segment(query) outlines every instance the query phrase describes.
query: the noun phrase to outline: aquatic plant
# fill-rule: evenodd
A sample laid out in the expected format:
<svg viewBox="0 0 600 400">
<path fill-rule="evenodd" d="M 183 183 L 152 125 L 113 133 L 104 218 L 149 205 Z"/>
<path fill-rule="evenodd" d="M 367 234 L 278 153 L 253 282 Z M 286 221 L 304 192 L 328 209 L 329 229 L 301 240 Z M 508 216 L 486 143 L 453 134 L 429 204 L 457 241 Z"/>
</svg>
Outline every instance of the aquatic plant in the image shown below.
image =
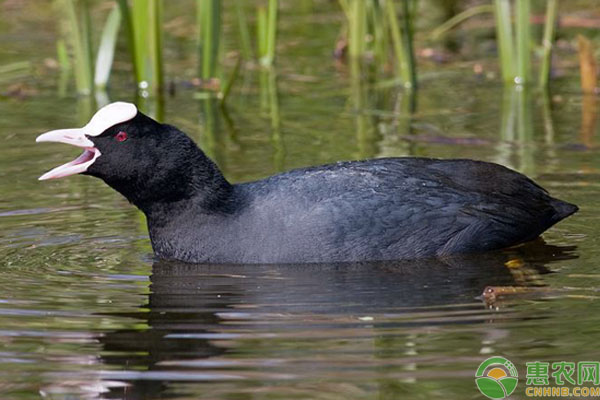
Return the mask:
<svg viewBox="0 0 600 400">
<path fill-rule="evenodd" d="M 104 27 L 102 31 L 100 43 L 97 54 L 94 71 L 94 85 L 100 89 L 105 89 L 109 80 L 114 54 L 116 42 L 121 20 L 121 12 L 118 6 L 114 6 L 108 16 Z"/>
<path fill-rule="evenodd" d="M 161 29 L 162 13 L 162 0 L 133 0 L 131 4 L 131 27 L 133 34 L 133 43 L 129 44 L 133 48 L 134 62 L 134 67 L 136 70 L 136 78 L 138 86 L 144 96 L 150 93 L 156 94 L 160 91 L 163 85 L 163 70 Z"/>
<path fill-rule="evenodd" d="M 257 30 L 259 63 L 263 66 L 269 67 L 273 64 L 275 57 L 276 34 L 277 30 L 278 8 L 278 0 L 268 0 L 268 6 L 266 10 L 263 6 L 259 6 L 257 10 Z"/>
<path fill-rule="evenodd" d="M 400 0 L 400 7 L 401 13 L 397 12 L 395 0 L 339 0 L 340 5 L 346 17 L 346 33 L 348 45 L 348 54 L 350 58 L 366 58 L 372 54 L 374 59 L 378 62 L 379 66 L 384 66 L 388 59 L 389 55 L 393 55 L 396 73 L 401 79 L 402 84 L 407 88 L 416 87 L 416 66 L 413 48 L 413 27 L 417 2 L 416 0 Z"/>
<path fill-rule="evenodd" d="M 504 82 L 523 85 L 532 83 L 531 58 L 532 49 L 530 0 L 514 0 L 514 36 L 513 32 L 513 17 L 511 0 L 494 0 L 495 7 L 496 33 L 498 44 L 500 65 Z M 550 68 L 552 45 L 557 15 L 557 2 L 553 0 L 548 0 L 546 13 L 544 33 L 542 41 L 543 52 L 539 78 L 539 86 L 547 86 Z"/>
<path fill-rule="evenodd" d="M 62 21 L 64 39 L 57 41 L 57 51 L 60 64 L 63 69 L 69 69 L 72 63 L 78 93 L 86 95 L 93 94 L 95 90 L 105 90 L 109 80 L 118 35 L 122 20 L 124 23 L 136 82 L 143 94 L 157 93 L 162 86 L 162 73 L 161 26 L 162 2 L 158 0 L 133 0 L 130 6 L 126 0 L 118 0 L 109 13 L 100 35 L 100 43 L 95 55 L 95 63 L 92 40 L 90 4 L 88 0 L 56 0 L 60 13 L 66 17 Z M 69 60 L 67 53 L 72 54 L 73 60 Z"/>
<path fill-rule="evenodd" d="M 73 63 L 77 92 L 81 94 L 91 94 L 93 91 L 93 68 L 92 59 L 89 4 L 86 0 L 81 1 L 73 0 L 58 0 L 57 5 L 61 10 L 62 14 L 66 16 L 64 27 L 64 34 L 67 40 L 67 44 L 72 54 L 74 59 Z"/>
<path fill-rule="evenodd" d="M 540 69 L 539 82 L 539 86 L 543 87 L 547 86 L 550 75 L 551 60 L 553 43 L 554 42 L 555 30 L 557 20 L 558 0 L 547 0 L 545 21 L 544 26 L 544 31 L 542 41 L 542 61 Z"/>
<path fill-rule="evenodd" d="M 244 7 L 244 0 L 235 0 L 234 4 L 236 12 L 240 41 L 240 48 L 242 56 L 245 60 L 249 61 L 253 59 L 253 51 L 251 43 L 251 38 L 247 20 L 246 11 Z"/>
<path fill-rule="evenodd" d="M 99 34 L 92 35 L 90 22 L 92 2 L 88 0 L 55 0 L 60 8 L 62 36 L 57 42 L 57 55 L 61 69 L 74 76 L 78 93 L 89 94 L 105 89 L 109 82 L 116 42 L 122 36 L 128 48 L 135 81 L 143 96 L 157 95 L 163 87 L 162 37 L 164 33 L 162 19 L 164 0 L 114 0 Z M 236 0 L 230 3 L 217 0 L 195 0 L 197 11 L 196 25 L 198 34 L 198 74 L 209 90 L 199 95 L 212 96 L 215 92 L 224 102 L 241 69 L 236 60 L 234 71 L 226 78 L 222 69 L 223 39 L 223 26 L 227 11 L 231 13 L 240 38 L 232 47 L 239 52 L 243 67 L 254 62 L 269 69 L 274 64 L 276 56 L 277 29 L 280 17 L 278 0 L 260 0 L 250 3 L 243 0 Z M 394 86 L 399 83 L 407 89 L 417 85 L 417 71 L 413 45 L 417 0 L 337 0 L 346 18 L 340 43 L 349 58 L 360 59 L 363 66 L 367 63 L 375 72 L 394 71 Z M 532 58 L 533 48 L 530 0 L 494 0 L 488 4 L 476 5 L 454 15 L 432 31 L 430 37 L 436 39 L 471 17 L 486 13 L 494 15 L 499 61 L 503 81 L 510 84 L 533 84 Z M 548 84 L 558 10 L 558 0 L 547 0 L 543 37 L 541 41 L 539 71 L 535 80 L 542 88 Z M 95 47 L 90 38 L 100 36 L 99 46 Z"/>
<path fill-rule="evenodd" d="M 219 45 L 221 41 L 221 0 L 197 0 L 197 21 L 199 36 L 199 47 L 200 71 L 200 75 L 203 80 L 217 77 L 217 70 L 219 54 Z"/>
<path fill-rule="evenodd" d="M 470 18 L 481 14 L 490 13 L 494 14 L 499 63 L 502 74 L 502 78 L 505 83 L 522 85 L 532 83 L 531 56 L 533 49 L 531 10 L 531 0 L 494 0 L 493 5 L 486 4 L 471 7 L 455 15 L 436 28 L 431 33 L 431 39 L 438 39 L 459 24 Z M 551 58 L 557 18 L 558 0 L 547 0 L 543 35 L 541 43 L 541 59 L 538 83 L 541 88 L 547 86 L 550 74 Z"/>
<path fill-rule="evenodd" d="M 386 12 L 389 22 L 389 28 L 395 50 L 395 54 L 397 61 L 397 66 L 399 74 L 403 81 L 405 87 L 412 88 L 416 86 L 416 66 L 413 47 L 413 21 L 416 1 L 402 0 L 403 12 L 401 20 L 402 24 L 402 29 L 398 28 L 397 17 L 393 0 L 386 0 L 387 7 Z"/>
</svg>

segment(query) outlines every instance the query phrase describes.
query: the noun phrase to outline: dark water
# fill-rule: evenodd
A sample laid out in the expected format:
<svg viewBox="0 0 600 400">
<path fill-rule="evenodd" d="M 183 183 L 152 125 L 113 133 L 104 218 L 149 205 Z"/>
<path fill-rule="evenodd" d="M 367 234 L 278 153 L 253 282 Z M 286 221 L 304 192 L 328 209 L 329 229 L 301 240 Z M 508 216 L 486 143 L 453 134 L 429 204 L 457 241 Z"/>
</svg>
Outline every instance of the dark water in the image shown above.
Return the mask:
<svg viewBox="0 0 600 400">
<path fill-rule="evenodd" d="M 117 194 L 93 178 L 78 176 L 43 183 L 36 180 L 43 172 L 79 154 L 77 150 L 56 144 L 35 145 L 34 136 L 49 129 L 82 125 L 96 109 L 92 100 L 59 95 L 60 75 L 49 70 L 23 82 L 36 93 L 21 99 L 6 96 L 0 103 L 0 399 L 106 399 L 280 399 L 388 399 L 480 399 L 473 378 L 478 364 L 489 355 L 504 355 L 516 365 L 522 378 L 513 398 L 524 398 L 525 362 L 537 360 L 560 361 L 600 360 L 600 312 L 598 260 L 600 152 L 597 145 L 596 102 L 577 93 L 576 69 L 555 81 L 550 97 L 534 91 L 504 90 L 491 80 L 474 75 L 470 66 L 424 66 L 420 90 L 414 99 L 389 82 L 353 79 L 351 69 L 331 60 L 331 48 L 338 31 L 328 18 L 312 20 L 300 14 L 292 25 L 283 27 L 281 57 L 277 74 L 253 71 L 241 76 L 224 115 L 213 103 L 192 99 L 193 91 L 178 81 L 176 96 L 167 98 L 162 113 L 153 102 L 139 105 L 191 134 L 235 182 L 253 179 L 291 168 L 345 159 L 388 156 L 468 157 L 502 163 L 534 177 L 555 196 L 579 204 L 582 211 L 544 234 L 545 244 L 540 242 L 502 252 L 451 259 L 352 265 L 322 265 L 196 266 L 153 261 L 143 217 Z M 21 27 L 5 22 L 3 59 L 15 61 L 19 45 L 41 64 L 48 38 L 26 28 L 41 22 L 34 19 Z M 488 304 L 476 298 L 486 286 L 531 288 Z M 117 74 L 110 99 L 133 100 L 125 73 Z M 170 76 L 189 73 L 189 60 L 177 58 Z M 30 41 L 13 41 L 30 31 Z M 304 42 L 291 34 L 304 33 Z M 47 14 L 39 19 L 50 25 Z"/>
</svg>

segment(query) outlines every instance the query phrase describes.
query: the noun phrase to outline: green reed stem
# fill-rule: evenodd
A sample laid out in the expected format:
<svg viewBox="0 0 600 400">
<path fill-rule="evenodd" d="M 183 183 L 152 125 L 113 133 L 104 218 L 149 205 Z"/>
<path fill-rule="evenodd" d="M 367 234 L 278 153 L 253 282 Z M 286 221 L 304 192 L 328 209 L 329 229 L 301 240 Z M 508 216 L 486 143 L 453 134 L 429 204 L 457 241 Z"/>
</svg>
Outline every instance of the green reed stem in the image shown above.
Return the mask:
<svg viewBox="0 0 600 400">
<path fill-rule="evenodd" d="M 115 5 L 107 18 L 106 22 L 101 35 L 101 39 L 96 58 L 94 82 L 96 88 L 102 89 L 106 88 L 110 75 L 118 33 L 120 25 L 121 15 L 119 7 Z"/>
<path fill-rule="evenodd" d="M 56 43 L 57 51 L 57 57 L 60 67 L 63 71 L 70 70 L 71 68 L 71 63 L 69 59 L 68 52 L 65 42 L 63 39 L 59 39 Z"/>
<path fill-rule="evenodd" d="M 399 74 L 403 80 L 405 82 L 410 79 L 410 75 L 408 67 L 406 64 L 404 56 L 406 52 L 404 48 L 404 42 L 402 38 L 402 32 L 398 24 L 396 11 L 394 3 L 392 0 L 386 0 L 386 14 L 388 18 L 391 35 Z"/>
<path fill-rule="evenodd" d="M 69 38 L 75 60 L 74 67 L 76 82 L 76 86 L 78 93 L 86 95 L 91 94 L 93 90 L 93 81 L 92 77 L 93 73 L 92 66 L 91 41 L 90 31 L 89 8 L 87 0 L 83 0 L 79 4 L 74 0 L 64 0 L 63 3 L 68 20 L 70 33 Z"/>
<path fill-rule="evenodd" d="M 137 54 L 136 47 L 136 38 L 134 32 L 132 17 L 130 8 L 128 4 L 127 0 L 117 0 L 120 11 L 121 17 L 124 25 L 126 37 L 134 73 L 134 78 L 136 83 L 141 81 L 138 73 L 140 69 L 136 55 Z"/>
<path fill-rule="evenodd" d="M 148 6 L 149 0 L 132 0 L 132 15 L 133 29 L 135 37 L 135 52 L 136 64 L 138 70 L 136 74 L 138 77 L 138 85 L 143 88 L 147 86 L 151 78 L 149 75 L 150 68 L 148 56 L 148 46 L 147 39 L 149 35 L 148 12 L 147 8 Z"/>
<path fill-rule="evenodd" d="M 417 3 L 416 0 L 402 0 L 403 10 L 403 17 L 402 19 L 404 34 L 402 38 L 404 42 L 404 56 L 406 67 L 408 70 L 407 75 L 409 76 L 409 80 L 404 82 L 404 86 L 408 88 L 413 88 L 417 86 L 416 71 L 416 65 L 413 46 L 414 40 L 414 17 L 416 14 L 416 7 Z"/>
<path fill-rule="evenodd" d="M 350 6 L 348 2 L 350 0 L 338 0 L 339 3 L 347 19 L 349 20 L 351 15 Z"/>
<path fill-rule="evenodd" d="M 348 21 L 349 27 L 348 32 L 349 30 L 349 53 L 350 57 L 361 57 L 364 53 L 365 47 L 366 25 L 366 9 L 364 0 L 350 0 L 349 9 L 349 13 L 350 17 Z"/>
<path fill-rule="evenodd" d="M 405 87 L 410 88 L 415 87 L 416 83 L 416 71 L 414 65 L 414 60 L 412 48 L 412 30 L 410 27 L 410 14 L 407 0 L 403 0 L 403 5 L 405 13 L 403 20 L 404 29 L 401 29 L 398 23 L 398 18 L 393 0 L 386 0 L 386 15 L 387 15 L 394 49 L 399 76 L 400 76 Z"/>
<path fill-rule="evenodd" d="M 200 33 L 201 69 L 200 74 L 203 79 L 208 79 L 216 77 L 217 73 L 221 27 L 221 0 L 198 0 L 198 7 L 200 26 Z"/>
<path fill-rule="evenodd" d="M 132 5 L 132 10 L 131 14 L 132 18 L 132 24 L 135 41 L 135 67 L 137 68 L 136 73 L 138 86 L 149 79 L 148 73 L 147 46 L 146 39 L 148 35 L 147 12 L 148 0 L 133 0 Z"/>
<path fill-rule="evenodd" d="M 263 64 L 264 65 L 272 65 L 274 61 L 275 57 L 276 39 L 277 31 L 278 9 L 278 0 L 269 0 L 268 5 L 267 45 L 267 52 L 266 54 L 267 58 Z"/>
<path fill-rule="evenodd" d="M 163 77 L 162 64 L 161 24 L 162 16 L 162 2 L 159 0 L 133 0 L 132 5 L 132 24 L 135 41 L 135 66 L 137 70 L 136 74 L 139 88 L 149 93 L 158 94 L 162 86 Z"/>
<path fill-rule="evenodd" d="M 163 70 L 162 47 L 162 6 L 163 2 L 160 0 L 151 0 L 150 13 L 151 25 L 150 50 L 153 63 L 153 75 L 155 79 L 154 91 L 157 92 L 163 87 Z"/>
<path fill-rule="evenodd" d="M 517 76 L 515 82 L 519 84 L 525 84 L 529 83 L 531 76 L 530 60 L 531 50 L 530 10 L 530 0 L 516 0 L 516 25 L 517 57 Z"/>
<path fill-rule="evenodd" d="M 556 23 L 557 23 L 558 0 L 547 0 L 545 22 L 542 44 L 543 52 L 539 80 L 539 86 L 543 88 L 547 86 L 550 74 L 552 50 L 555 32 Z"/>
<path fill-rule="evenodd" d="M 220 99 L 221 107 L 225 104 L 233 86 L 233 85 L 239 76 L 239 73 L 241 65 L 241 57 L 237 57 L 236 63 L 232 72 L 226 81 L 222 88 Z"/>
<path fill-rule="evenodd" d="M 257 26 L 258 48 L 258 52 L 259 60 L 266 56 L 267 49 L 267 43 L 268 39 L 267 30 L 267 12 L 265 8 L 260 5 L 257 9 Z"/>
<path fill-rule="evenodd" d="M 85 78 L 93 81 L 93 75 L 94 69 L 93 62 L 92 41 L 91 22 L 90 5 L 89 0 L 80 0 L 80 7 L 78 7 L 78 11 L 82 38 L 83 54 L 85 58 L 86 70 L 91 76 Z M 93 87 L 91 89 L 93 92 Z"/>
<path fill-rule="evenodd" d="M 278 0 L 268 0 L 268 9 L 259 6 L 257 10 L 257 29 L 259 58 L 259 63 L 263 66 L 269 67 L 273 64 L 275 57 L 276 38 L 277 32 L 278 6 Z"/>
<path fill-rule="evenodd" d="M 495 0 L 495 8 L 496 30 L 501 68 L 503 79 L 506 82 L 513 82 L 515 77 L 513 40 L 511 16 L 510 0 Z"/>
<path fill-rule="evenodd" d="M 483 14 L 493 12 L 495 11 L 494 5 L 486 4 L 483 5 L 471 7 L 462 12 L 460 12 L 437 27 L 431 32 L 431 38 L 435 40 L 440 38 L 443 35 L 452 29 L 466 20 L 480 14 Z"/>
<path fill-rule="evenodd" d="M 247 20 L 246 11 L 244 5 L 244 0 L 235 0 L 235 6 L 237 19 L 240 38 L 240 48 L 242 56 L 245 60 L 252 60 L 253 56 L 250 33 Z"/>
<path fill-rule="evenodd" d="M 370 1 L 367 3 L 368 19 L 373 35 L 372 50 L 379 66 L 384 66 L 387 60 L 388 52 L 388 37 L 387 20 L 384 15 L 384 10 L 381 9 L 380 1 Z"/>
</svg>

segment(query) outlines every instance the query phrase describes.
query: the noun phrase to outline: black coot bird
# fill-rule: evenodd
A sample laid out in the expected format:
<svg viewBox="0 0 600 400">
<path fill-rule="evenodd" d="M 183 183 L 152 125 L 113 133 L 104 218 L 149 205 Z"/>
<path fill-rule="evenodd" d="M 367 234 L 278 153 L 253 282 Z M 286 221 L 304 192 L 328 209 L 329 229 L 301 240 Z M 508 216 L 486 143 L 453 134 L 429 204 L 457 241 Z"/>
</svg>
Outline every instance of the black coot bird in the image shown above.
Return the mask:
<svg viewBox="0 0 600 400">
<path fill-rule="evenodd" d="M 85 148 L 80 157 L 41 176 L 40 181 L 81 173 L 100 178 L 145 213 L 153 249 L 159 258 L 198 263 L 267 263 L 330 262 L 405 259 L 500 249 L 535 239 L 545 230 L 578 210 L 576 206 L 551 197 L 542 187 L 523 175 L 499 165 L 471 160 L 443 160 L 423 158 L 391 158 L 343 162 L 294 170 L 249 183 L 230 184 L 215 165 L 188 136 L 173 126 L 159 123 L 138 111 L 132 103 L 115 102 L 99 110 L 84 128 L 51 131 L 38 136 L 37 142 L 61 142 Z"/>
</svg>

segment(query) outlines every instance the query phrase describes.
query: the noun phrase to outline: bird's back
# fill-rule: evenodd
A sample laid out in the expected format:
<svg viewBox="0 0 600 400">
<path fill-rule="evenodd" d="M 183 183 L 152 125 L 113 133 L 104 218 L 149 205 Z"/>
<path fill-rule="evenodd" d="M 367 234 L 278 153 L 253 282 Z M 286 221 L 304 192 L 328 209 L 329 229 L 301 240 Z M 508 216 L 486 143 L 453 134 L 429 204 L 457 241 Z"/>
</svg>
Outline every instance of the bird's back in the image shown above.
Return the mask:
<svg viewBox="0 0 600 400">
<path fill-rule="evenodd" d="M 547 192 L 527 177 L 499 165 L 469 160 L 438 160 L 422 158 L 388 158 L 374 160 L 347 162 L 294 170 L 258 181 L 237 185 L 236 189 L 246 200 L 246 205 L 236 219 L 236 226 L 258 240 L 250 246 L 251 239 L 246 239 L 256 262 L 284 262 L 301 259 L 307 261 L 349 261 L 409 258 L 479 251 L 506 247 L 533 239 L 549 227 L 577 210 L 575 206 L 551 198 Z"/>
</svg>

